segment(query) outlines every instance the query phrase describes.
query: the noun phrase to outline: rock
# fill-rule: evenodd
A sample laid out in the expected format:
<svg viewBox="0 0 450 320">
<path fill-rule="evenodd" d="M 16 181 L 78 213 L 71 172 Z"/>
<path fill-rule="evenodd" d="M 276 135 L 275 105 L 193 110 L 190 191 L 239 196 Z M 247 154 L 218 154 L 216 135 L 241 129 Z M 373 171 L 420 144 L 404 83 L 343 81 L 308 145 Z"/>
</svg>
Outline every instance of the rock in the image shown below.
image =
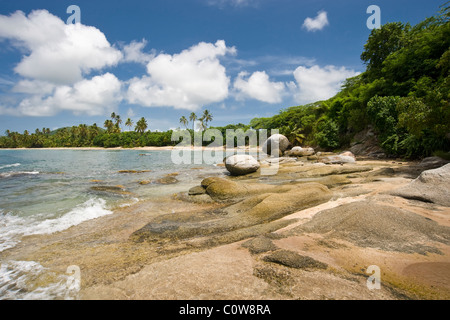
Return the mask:
<svg viewBox="0 0 450 320">
<path fill-rule="evenodd" d="M 249 184 L 239 183 L 226 179 L 218 177 L 212 177 L 204 179 L 201 183 L 201 186 L 206 189 L 206 193 L 216 200 L 233 200 L 240 199 L 259 192 L 267 192 L 275 190 L 275 186 L 268 185 L 262 184 Z M 281 191 L 284 188 L 280 188 Z"/>
<path fill-rule="evenodd" d="M 306 156 L 310 156 L 314 155 L 315 152 L 313 148 L 310 147 L 304 148 L 297 146 L 295 147 L 294 147 L 290 150 L 285 152 L 285 155 L 288 156 L 293 156 L 297 157 Z"/>
<path fill-rule="evenodd" d="M 206 194 L 206 189 L 204 187 L 200 186 L 196 186 L 189 189 L 188 194 L 191 195 L 199 195 Z"/>
<path fill-rule="evenodd" d="M 264 253 L 265 252 L 277 250 L 278 248 L 271 240 L 263 236 L 260 236 L 253 239 L 249 240 L 242 244 L 242 247 L 249 249 L 250 252 L 254 254 Z"/>
<path fill-rule="evenodd" d="M 122 174 L 126 173 L 141 173 L 152 172 L 149 170 L 120 170 L 117 172 Z"/>
<path fill-rule="evenodd" d="M 393 191 L 391 194 L 405 198 L 410 199 L 433 203 L 445 206 L 450 206 L 450 163 L 438 168 L 424 171 L 415 179 L 406 186 Z"/>
<path fill-rule="evenodd" d="M 345 204 L 319 212 L 309 221 L 298 227 L 290 230 L 291 234 L 298 234 L 311 233 L 324 235 L 325 239 L 340 239 L 351 242 L 359 247 L 368 247 L 391 251 L 425 254 L 429 252 L 439 253 L 439 249 L 435 247 L 435 242 L 450 244 L 450 228 L 439 224 L 432 220 L 413 212 L 387 205 L 380 204 L 376 202 L 364 200 Z"/>
<path fill-rule="evenodd" d="M 327 264 L 323 263 L 312 258 L 307 256 L 302 256 L 295 252 L 287 250 L 279 250 L 264 257 L 263 260 L 267 262 L 271 262 L 283 265 L 289 267 L 299 269 L 325 269 L 328 267 Z"/>
<path fill-rule="evenodd" d="M 268 158 L 261 161 L 262 164 L 272 164 L 279 163 L 277 164 L 293 163 L 297 161 L 297 159 L 290 157 L 278 157 L 276 158 Z"/>
<path fill-rule="evenodd" d="M 258 170 L 260 166 L 257 160 L 253 156 L 249 155 L 232 155 L 234 156 L 227 157 L 225 161 L 225 168 L 229 171 L 231 175 L 243 175 L 254 172 Z"/>
<path fill-rule="evenodd" d="M 142 185 L 147 185 L 151 183 L 151 181 L 149 180 L 142 180 L 144 181 L 140 181 L 139 184 Z"/>
<path fill-rule="evenodd" d="M 282 154 L 289 148 L 290 144 L 289 140 L 283 135 L 279 134 L 275 134 L 271 136 L 264 142 L 262 149 L 266 154 L 271 155 L 272 153 L 272 149 L 276 150 L 277 149 L 279 150 L 278 155 Z M 277 155 L 277 152 L 275 152 L 275 155 Z"/>
<path fill-rule="evenodd" d="M 323 163 L 330 164 L 337 164 L 350 163 L 354 163 L 356 160 L 355 156 L 349 151 L 347 151 L 337 155 L 331 155 L 320 158 L 319 161 Z"/>
<path fill-rule="evenodd" d="M 420 167 L 428 169 L 434 169 L 445 165 L 446 164 L 450 163 L 450 161 L 443 159 L 439 157 L 427 157 L 422 160 L 419 165 Z"/>
<path fill-rule="evenodd" d="M 158 241 L 163 238 L 180 240 L 195 237 L 214 235 L 215 239 L 210 239 L 209 246 L 213 243 L 233 242 L 274 231 L 285 226 L 294 221 L 293 219 L 277 220 L 294 212 L 315 206 L 330 200 L 332 195 L 328 188 L 318 183 L 311 183 L 299 185 L 284 186 L 262 186 L 278 192 L 263 193 L 261 187 L 255 188 L 250 183 L 246 185 L 229 181 L 229 185 L 227 197 L 236 189 L 247 193 L 247 197 L 243 200 L 215 210 L 202 213 L 196 212 L 183 212 L 158 216 L 153 218 L 147 225 L 136 231 L 130 236 L 133 241 Z M 206 191 L 209 195 L 212 187 L 220 188 L 220 180 L 210 178 Z M 227 179 L 221 179 L 223 183 Z"/>
<path fill-rule="evenodd" d="M 155 180 L 155 183 L 162 184 L 174 184 L 178 182 L 179 182 L 175 177 L 171 176 L 165 176 L 165 177 Z"/>
<path fill-rule="evenodd" d="M 93 191 L 108 194 L 113 195 L 128 196 L 132 194 L 126 190 L 124 186 L 119 185 L 117 186 L 92 186 L 90 189 Z"/>
</svg>

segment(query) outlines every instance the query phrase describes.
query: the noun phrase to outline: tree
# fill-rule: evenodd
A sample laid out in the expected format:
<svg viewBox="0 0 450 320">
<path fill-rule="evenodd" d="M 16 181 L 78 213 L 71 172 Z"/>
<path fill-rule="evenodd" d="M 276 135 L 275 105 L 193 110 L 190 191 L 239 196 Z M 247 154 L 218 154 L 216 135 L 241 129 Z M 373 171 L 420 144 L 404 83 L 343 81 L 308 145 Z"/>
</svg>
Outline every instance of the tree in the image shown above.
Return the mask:
<svg viewBox="0 0 450 320">
<path fill-rule="evenodd" d="M 213 120 L 213 118 L 210 112 L 206 108 L 203 113 L 202 118 L 204 122 L 204 127 L 206 130 L 208 123 L 209 122 Z"/>
<path fill-rule="evenodd" d="M 197 115 L 193 112 L 192 111 L 189 117 L 189 120 L 192 121 L 192 129 L 195 130 L 195 122 L 197 119 Z"/>
<path fill-rule="evenodd" d="M 188 120 L 187 119 L 185 116 L 182 116 L 180 119 L 180 124 L 184 125 L 186 128 L 187 129 Z"/>
<path fill-rule="evenodd" d="M 125 126 L 129 127 L 130 132 L 131 130 L 131 129 L 134 123 L 133 122 L 130 118 L 128 118 L 125 123 Z"/>
<path fill-rule="evenodd" d="M 115 122 L 116 132 L 120 133 L 121 131 L 120 126 L 122 122 L 120 115 L 117 114 L 115 117 L 114 121 L 115 119 Z"/>
<path fill-rule="evenodd" d="M 373 80 L 380 76 L 380 75 L 384 60 L 392 53 L 398 50 L 402 45 L 402 40 L 405 33 L 409 28 L 409 25 L 405 25 L 399 22 L 394 22 L 383 25 L 380 29 L 373 29 L 364 47 L 364 50 L 359 58 L 367 65 L 367 69 L 366 76 L 370 76 L 370 80 Z"/>
<path fill-rule="evenodd" d="M 143 117 L 136 123 L 135 130 L 135 131 L 142 134 L 143 133 L 144 133 L 148 126 L 146 119 Z"/>
<path fill-rule="evenodd" d="M 111 119 L 110 121 L 109 119 L 104 122 L 104 126 L 107 130 L 107 133 L 113 133 L 114 129 L 114 124 Z"/>
</svg>

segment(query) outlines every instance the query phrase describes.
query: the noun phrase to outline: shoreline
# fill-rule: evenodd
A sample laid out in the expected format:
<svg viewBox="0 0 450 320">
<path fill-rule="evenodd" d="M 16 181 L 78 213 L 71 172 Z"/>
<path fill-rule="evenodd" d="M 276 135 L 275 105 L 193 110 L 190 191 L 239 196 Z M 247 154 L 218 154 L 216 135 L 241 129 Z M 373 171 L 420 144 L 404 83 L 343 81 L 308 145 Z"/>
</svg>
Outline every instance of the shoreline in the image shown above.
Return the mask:
<svg viewBox="0 0 450 320">
<path fill-rule="evenodd" d="M 416 173 L 417 163 L 410 161 L 395 162 L 391 160 L 361 160 L 354 164 L 314 166 L 310 161 L 281 164 L 279 174 L 262 179 L 257 173 L 239 177 L 221 177 L 236 184 L 228 187 L 220 183 L 214 188 L 223 195 L 231 195 L 231 202 L 202 201 L 208 194 L 196 195 L 199 202 L 187 195 L 187 189 L 180 193 L 137 202 L 125 207 L 114 208 L 113 214 L 93 219 L 54 234 L 27 236 L 17 248 L 0 253 L 0 258 L 17 261 L 35 261 L 54 274 L 64 274 L 69 265 L 78 265 L 81 271 L 81 288 L 77 299 L 244 299 L 355 299 L 427 299 L 434 296 L 450 298 L 450 288 L 445 283 L 449 278 L 444 274 L 438 279 L 432 275 L 450 265 L 450 245 L 427 240 L 426 244 L 440 250 L 440 254 L 433 251 L 426 255 L 400 250 L 395 251 L 364 245 L 364 237 L 356 243 L 345 237 L 331 238 L 318 232 L 300 232 L 302 226 L 321 216 L 325 211 L 362 206 L 356 213 L 365 216 L 354 226 L 356 231 L 383 244 L 384 239 L 375 237 L 384 230 L 384 215 L 380 216 L 379 223 L 367 225 L 375 230 L 366 233 L 364 226 L 368 219 L 376 213 L 382 214 L 389 207 L 414 213 L 427 219 L 420 220 L 420 228 L 431 220 L 450 228 L 450 208 L 411 201 L 391 195 L 391 190 L 408 185 Z M 317 191 L 332 197 L 305 207 L 293 207 L 291 212 L 272 221 L 246 225 L 247 219 L 277 211 L 285 201 L 298 201 L 296 197 L 304 197 L 302 186 L 324 184 Z M 326 264 L 328 268 L 299 269 L 265 261 L 266 257 L 286 252 L 295 253 Z M 379 265 L 383 273 L 382 290 L 367 291 L 365 268 L 369 265 Z M 256 193 L 248 193 L 242 202 L 234 198 L 237 189 L 260 188 Z M 148 226 L 149 240 L 139 241 L 133 235 Z M 404 241 L 417 242 L 405 233 L 404 237 L 388 241 L 390 245 L 401 245 Z M 262 207 L 258 202 L 267 197 L 273 200 Z M 203 175 L 200 170 L 195 183 L 212 175 Z M 397 230 L 401 231 L 404 225 L 399 221 Z M 317 196 L 312 192 L 304 201 Z M 276 191 L 272 188 L 284 189 L 289 191 Z M 374 212 L 363 215 L 373 207 Z M 358 169 L 352 173 L 347 169 Z M 238 229 L 229 228 L 234 224 Z M 370 171 L 361 169 L 371 167 Z"/>
<path fill-rule="evenodd" d="M 188 146 L 160 146 L 162 147 L 154 146 L 148 146 L 144 147 L 135 147 L 131 148 L 117 147 L 112 148 L 96 147 L 65 147 L 43 148 L 0 148 L 0 152 L 2 150 L 10 151 L 15 150 L 81 150 L 85 151 L 94 150 L 139 150 L 144 151 L 177 150 L 261 150 L 261 147 L 236 147 L 230 148 L 225 146 L 219 147 L 212 147 L 204 146 L 200 147 L 194 146 L 186 147 Z"/>
</svg>

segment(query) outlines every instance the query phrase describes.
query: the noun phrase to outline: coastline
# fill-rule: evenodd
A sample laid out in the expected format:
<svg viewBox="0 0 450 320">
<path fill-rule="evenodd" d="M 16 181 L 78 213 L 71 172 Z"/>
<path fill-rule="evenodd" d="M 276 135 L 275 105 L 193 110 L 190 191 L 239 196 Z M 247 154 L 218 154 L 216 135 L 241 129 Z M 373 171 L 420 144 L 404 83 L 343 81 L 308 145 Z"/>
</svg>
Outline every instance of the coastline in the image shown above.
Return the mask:
<svg viewBox="0 0 450 320">
<path fill-rule="evenodd" d="M 260 150 L 260 147 L 241 147 L 227 148 L 226 146 L 218 147 L 212 147 L 204 146 L 200 147 L 194 146 L 160 146 L 162 147 L 154 146 L 148 146 L 144 147 L 135 147 L 131 148 L 117 147 L 112 148 L 96 147 L 66 147 L 44 148 L 1 148 L 0 150 L 9 150 L 7 151 L 16 150 L 107 150 L 136 150 L 145 151 L 178 150 Z"/>
<path fill-rule="evenodd" d="M 81 271 L 81 287 L 77 299 L 338 299 L 409 299 L 450 298 L 449 275 L 441 270 L 450 264 L 450 245 L 437 242 L 426 242 L 427 247 L 416 243 L 417 248 L 438 248 L 425 255 L 402 249 L 392 251 L 351 241 L 346 237 L 329 238 L 319 232 L 300 232 L 301 228 L 326 212 L 345 207 L 364 205 L 356 214 L 363 214 L 372 207 L 383 212 L 388 208 L 407 211 L 450 228 L 450 208 L 405 199 L 391 194 L 392 190 L 408 185 L 419 174 L 417 162 L 377 160 L 363 161 L 353 164 L 316 166 L 315 162 L 299 161 L 281 164 L 279 174 L 262 179 L 257 173 L 239 177 L 232 177 L 219 174 L 216 178 L 224 179 L 214 188 L 224 196 L 229 192 L 234 196 L 225 201 L 205 201 L 208 195 L 189 196 L 187 189 L 180 193 L 163 196 L 114 209 L 113 214 L 87 221 L 55 234 L 27 236 L 18 248 L 0 253 L 0 257 L 20 261 L 35 261 L 55 274 L 64 274 L 68 265 L 78 265 Z M 264 223 L 256 221 L 247 226 L 245 212 L 250 210 L 250 217 L 276 212 L 287 201 L 296 201 L 303 196 L 302 187 L 320 184 L 324 186 L 316 190 L 328 195 L 325 199 L 302 208 L 295 206 L 286 214 Z M 266 261 L 273 254 L 286 252 L 308 257 L 329 266 L 325 269 L 313 267 L 304 269 Z M 381 290 L 368 291 L 366 285 L 366 269 L 368 265 L 378 265 L 383 271 L 383 285 Z M 374 216 L 378 224 L 368 226 L 367 237 L 372 238 L 384 229 L 384 218 Z M 152 239 L 139 241 L 133 236 L 140 230 L 153 230 Z M 277 201 L 265 208 L 253 201 L 271 196 Z M 247 194 L 242 202 L 235 198 L 240 189 L 254 190 L 254 196 Z M 370 215 L 358 221 L 356 232 L 365 226 Z M 177 225 L 198 231 L 177 233 Z M 402 238 L 389 240 L 393 247 L 403 243 Z M 197 183 L 206 178 L 199 169 Z M 313 192 L 302 201 L 321 196 Z M 271 193 L 265 193 L 269 181 Z M 439 270 L 440 278 L 432 278 Z M 229 190 L 224 187 L 231 182 Z M 380 243 L 385 239 L 374 239 Z"/>
</svg>

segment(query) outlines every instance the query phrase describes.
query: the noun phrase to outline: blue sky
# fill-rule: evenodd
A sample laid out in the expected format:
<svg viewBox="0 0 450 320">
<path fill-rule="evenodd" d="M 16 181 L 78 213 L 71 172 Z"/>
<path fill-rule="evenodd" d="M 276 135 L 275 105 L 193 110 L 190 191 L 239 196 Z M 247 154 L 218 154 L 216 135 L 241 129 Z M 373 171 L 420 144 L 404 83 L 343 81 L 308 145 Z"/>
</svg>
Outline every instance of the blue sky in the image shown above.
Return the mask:
<svg viewBox="0 0 450 320">
<path fill-rule="evenodd" d="M 279 0 L 248 0 L 74 1 L 42 1 L 0 0 L 0 135 L 7 129 L 20 132 L 45 127 L 53 129 L 82 123 L 102 125 L 112 111 L 121 115 L 122 119 L 131 118 L 136 122 L 142 116 L 147 118 L 150 130 L 164 130 L 179 127 L 179 118 L 195 111 L 199 116 L 205 108 L 213 114 L 212 126 L 219 126 L 234 123 L 248 123 L 252 118 L 271 116 L 278 113 L 281 109 L 329 98 L 337 92 L 343 80 L 365 70 L 359 58 L 370 31 L 365 24 L 370 15 L 366 11 L 370 5 L 377 5 L 381 11 L 381 24 L 398 21 L 414 24 L 436 13 L 445 1 L 381 1 L 349 0 L 345 1 Z M 67 25 L 66 21 L 71 15 L 66 12 L 69 5 L 77 5 L 81 12 L 80 24 Z"/>
</svg>

